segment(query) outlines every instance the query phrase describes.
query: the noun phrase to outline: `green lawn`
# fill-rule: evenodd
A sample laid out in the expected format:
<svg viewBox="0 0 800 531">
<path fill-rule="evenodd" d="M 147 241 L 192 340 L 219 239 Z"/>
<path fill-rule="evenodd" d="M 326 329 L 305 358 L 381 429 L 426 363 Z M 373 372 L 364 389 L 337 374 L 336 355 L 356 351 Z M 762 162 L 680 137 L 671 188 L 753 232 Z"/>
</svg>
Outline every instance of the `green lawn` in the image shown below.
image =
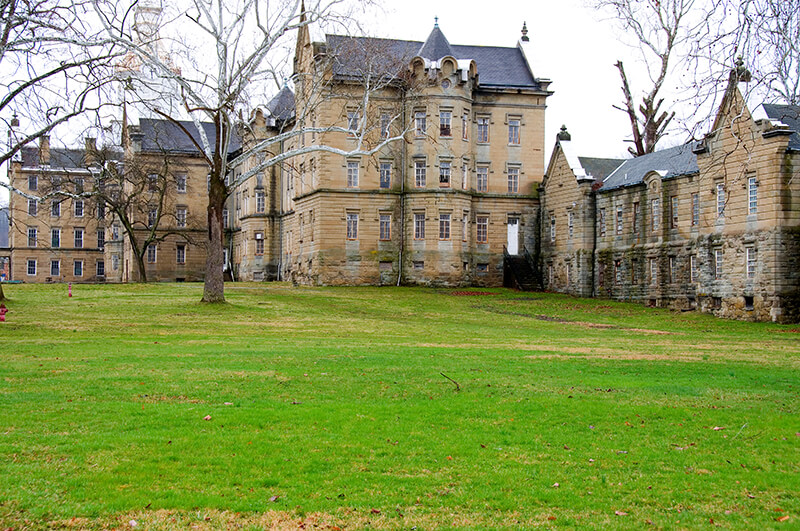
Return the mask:
<svg viewBox="0 0 800 531">
<path fill-rule="evenodd" d="M 475 293 L 443 289 L 383 288 L 295 288 L 282 284 L 229 284 L 226 306 L 203 305 L 200 284 L 76 286 L 70 300 L 63 285 L 6 286 L 10 312 L 0 331 L 0 529 L 125 527 L 131 519 L 144 529 L 299 527 L 341 528 L 526 527 L 537 526 L 640 528 L 651 522 L 658 528 L 796 528 L 800 523 L 800 327 L 738 322 L 602 301 L 496 289 Z"/>
</svg>

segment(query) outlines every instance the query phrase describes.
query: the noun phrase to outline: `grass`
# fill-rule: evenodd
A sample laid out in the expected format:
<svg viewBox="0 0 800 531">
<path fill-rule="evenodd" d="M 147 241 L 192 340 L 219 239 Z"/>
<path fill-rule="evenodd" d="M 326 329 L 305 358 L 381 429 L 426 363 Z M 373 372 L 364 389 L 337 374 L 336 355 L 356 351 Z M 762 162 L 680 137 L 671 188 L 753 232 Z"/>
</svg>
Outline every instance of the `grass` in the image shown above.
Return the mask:
<svg viewBox="0 0 800 531">
<path fill-rule="evenodd" d="M 24 285 L 7 288 L 9 313 L 0 330 L 0 529 L 126 527 L 132 519 L 145 529 L 289 528 L 317 526 L 323 528 L 513 528 L 538 526 L 639 528 L 651 523 L 658 528 L 697 528 L 711 525 L 742 529 L 796 527 L 800 521 L 800 339 L 798 327 L 730 321 L 603 301 L 493 289 L 487 294 L 466 294 L 444 289 L 376 288 L 294 288 L 281 284 L 237 284 L 227 287 L 228 305 L 199 304 L 202 286 L 195 284 L 76 286 L 71 300 L 62 285 Z"/>
</svg>

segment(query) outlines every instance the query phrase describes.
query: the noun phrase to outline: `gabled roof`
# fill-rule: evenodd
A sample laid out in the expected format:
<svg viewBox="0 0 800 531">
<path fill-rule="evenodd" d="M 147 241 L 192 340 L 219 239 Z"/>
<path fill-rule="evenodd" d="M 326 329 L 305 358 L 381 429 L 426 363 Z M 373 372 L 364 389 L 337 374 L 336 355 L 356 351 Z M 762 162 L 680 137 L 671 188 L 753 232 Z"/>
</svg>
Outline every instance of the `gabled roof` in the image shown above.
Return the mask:
<svg viewBox="0 0 800 531">
<path fill-rule="evenodd" d="M 587 174 L 598 181 L 602 181 L 624 162 L 624 159 L 601 158 L 585 157 L 578 157 L 579 162 Z"/>
<path fill-rule="evenodd" d="M 792 150 L 800 151 L 800 107 L 799 105 L 761 104 L 764 110 L 770 120 L 778 121 L 786 125 L 795 132 L 790 137 L 788 148 Z"/>
<path fill-rule="evenodd" d="M 171 121 L 146 118 L 142 118 L 139 123 L 140 131 L 143 136 L 142 141 L 142 150 L 146 152 L 164 152 L 178 154 L 199 154 L 200 152 L 193 142 L 177 124 Z M 216 134 L 214 124 L 207 122 L 200 122 L 205 131 L 209 144 L 213 147 L 216 140 Z M 190 121 L 181 121 L 179 122 L 201 146 L 202 144 L 199 133 L 194 123 Z M 228 147 L 229 154 L 239 149 L 241 145 L 240 137 L 234 131 Z"/>
<path fill-rule="evenodd" d="M 333 71 L 334 76 L 356 78 L 361 76 L 366 65 L 371 65 L 371 72 L 396 76 L 406 68 L 412 59 L 419 54 L 424 43 L 413 41 L 332 35 L 326 35 L 328 53 L 334 58 Z M 490 46 L 450 45 L 451 54 L 458 60 L 475 60 L 480 86 L 492 88 L 524 88 L 536 90 L 542 90 L 541 84 L 534 77 L 521 50 L 515 46 L 511 48 Z"/>
<path fill-rule="evenodd" d="M 663 179 L 668 179 L 683 175 L 689 175 L 698 173 L 697 157 L 693 150 L 695 143 L 689 143 L 626 160 L 604 180 L 600 191 L 606 191 L 642 183 L 646 175 L 654 171 L 659 173 Z"/>
<path fill-rule="evenodd" d="M 281 121 L 287 121 L 295 117 L 295 99 L 294 94 L 288 86 L 284 86 L 275 97 L 272 98 L 269 103 L 267 103 L 266 108 L 274 119 Z"/>
<path fill-rule="evenodd" d="M 421 57 L 435 61 L 447 56 L 455 56 L 449 42 L 440 29 L 437 22 L 427 39 L 419 50 L 417 54 Z"/>
</svg>

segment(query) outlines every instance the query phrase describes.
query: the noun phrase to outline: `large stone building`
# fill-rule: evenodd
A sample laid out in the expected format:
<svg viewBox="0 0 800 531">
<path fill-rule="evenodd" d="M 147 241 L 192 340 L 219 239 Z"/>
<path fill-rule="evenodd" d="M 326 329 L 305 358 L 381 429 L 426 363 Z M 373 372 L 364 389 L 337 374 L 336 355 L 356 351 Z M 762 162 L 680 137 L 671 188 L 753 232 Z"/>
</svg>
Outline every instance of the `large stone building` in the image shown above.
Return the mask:
<svg viewBox="0 0 800 531">
<path fill-rule="evenodd" d="M 575 158 L 568 135 L 560 135 L 551 159 L 541 195 L 542 233 L 542 260 L 546 289 L 586 296 L 600 296 L 680 309 L 699 309 L 719 316 L 758 320 L 795 321 L 800 317 L 800 106 L 762 104 L 751 114 L 737 86 L 737 78 L 733 75 L 711 131 L 704 139 L 624 161 L 611 171 L 614 161 Z"/>
<path fill-rule="evenodd" d="M 312 43 L 306 27 L 299 32 L 295 61 L 297 94 L 293 116 L 282 111 L 293 97 L 286 88 L 264 111 L 255 113 L 250 129 L 254 142 L 294 126 L 340 126 L 339 131 L 322 131 L 294 138 L 283 149 L 310 148 L 269 175 L 258 175 L 239 186 L 232 196 L 233 265 L 240 279 L 283 278 L 309 284 L 387 284 L 500 285 L 503 281 L 504 248 L 513 255 L 535 246 L 537 225 L 537 186 L 543 178 L 544 117 L 549 81 L 535 77 L 525 56 L 526 32 L 515 48 L 451 45 L 437 24 L 425 42 L 327 36 L 325 42 Z M 370 156 L 343 157 L 339 154 L 314 150 L 311 146 L 324 145 L 344 153 L 356 152 L 363 141 L 380 148 Z M 368 75 L 373 80 L 390 79 L 365 98 L 362 90 Z M 381 145 L 382 140 L 396 136 L 403 139 Z"/>
</svg>

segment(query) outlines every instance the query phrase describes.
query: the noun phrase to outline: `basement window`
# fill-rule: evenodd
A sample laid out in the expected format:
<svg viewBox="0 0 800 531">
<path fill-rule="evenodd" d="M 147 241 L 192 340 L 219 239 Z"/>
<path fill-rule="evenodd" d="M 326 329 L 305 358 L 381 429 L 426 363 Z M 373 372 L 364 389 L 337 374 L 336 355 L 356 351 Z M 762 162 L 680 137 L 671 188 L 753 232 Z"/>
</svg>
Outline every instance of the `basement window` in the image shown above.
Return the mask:
<svg viewBox="0 0 800 531">
<path fill-rule="evenodd" d="M 752 296 L 744 296 L 743 299 L 744 297 L 745 310 L 750 311 L 754 310 L 754 297 Z"/>
</svg>

